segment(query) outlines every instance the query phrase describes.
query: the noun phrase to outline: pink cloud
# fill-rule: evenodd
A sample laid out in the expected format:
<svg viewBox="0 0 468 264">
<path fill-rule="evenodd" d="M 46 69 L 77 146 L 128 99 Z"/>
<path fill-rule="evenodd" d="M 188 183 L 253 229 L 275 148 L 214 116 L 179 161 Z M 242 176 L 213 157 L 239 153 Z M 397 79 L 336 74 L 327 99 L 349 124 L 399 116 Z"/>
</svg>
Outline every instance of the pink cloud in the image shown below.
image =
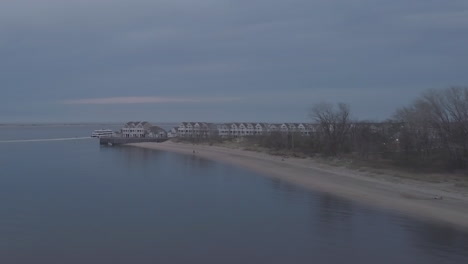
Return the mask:
<svg viewBox="0 0 468 264">
<path fill-rule="evenodd" d="M 106 98 L 91 98 L 71 100 L 62 101 L 61 104 L 85 104 L 89 105 L 94 104 L 94 105 L 117 104 L 139 104 L 162 103 L 196 103 L 217 102 L 221 102 L 234 101 L 239 99 L 237 98 L 222 97 L 216 98 L 191 98 L 169 97 L 110 97 Z"/>
</svg>

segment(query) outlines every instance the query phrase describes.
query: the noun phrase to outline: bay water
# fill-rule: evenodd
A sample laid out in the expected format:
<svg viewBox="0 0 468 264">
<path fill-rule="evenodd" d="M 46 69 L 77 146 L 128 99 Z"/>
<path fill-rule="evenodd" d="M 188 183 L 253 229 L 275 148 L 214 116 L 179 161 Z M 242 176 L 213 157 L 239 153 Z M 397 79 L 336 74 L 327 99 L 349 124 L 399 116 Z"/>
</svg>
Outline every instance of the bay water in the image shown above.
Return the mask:
<svg viewBox="0 0 468 264">
<path fill-rule="evenodd" d="M 0 264 L 45 263 L 142 263 L 398 263 L 468 263 L 468 234 L 451 226 L 420 221 L 397 213 L 369 207 L 331 195 L 311 191 L 240 168 L 194 156 L 130 147 L 116 147 L 100 146 L 96 139 L 81 139 L 102 126 L 10 126 L 0 127 Z M 62 139 L 55 141 L 42 141 L 36 139 Z"/>
</svg>

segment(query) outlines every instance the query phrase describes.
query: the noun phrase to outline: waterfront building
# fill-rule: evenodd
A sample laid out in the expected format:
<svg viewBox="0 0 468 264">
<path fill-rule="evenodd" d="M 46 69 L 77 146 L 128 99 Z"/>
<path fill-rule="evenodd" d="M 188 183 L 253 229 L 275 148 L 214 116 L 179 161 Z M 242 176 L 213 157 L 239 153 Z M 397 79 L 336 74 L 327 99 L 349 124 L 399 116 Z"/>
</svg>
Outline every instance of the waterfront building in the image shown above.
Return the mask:
<svg viewBox="0 0 468 264">
<path fill-rule="evenodd" d="M 123 137 L 129 138 L 138 137 L 136 138 L 144 137 L 145 133 L 147 133 L 147 132 L 151 126 L 151 124 L 147 122 L 127 122 L 121 130 L 121 133 Z"/>
<path fill-rule="evenodd" d="M 253 124 L 251 123 L 246 123 L 246 127 L 245 132 L 246 130 L 246 136 L 251 136 L 255 135 L 255 128 Z"/>
<path fill-rule="evenodd" d="M 170 138 L 172 138 L 177 137 L 178 133 L 178 127 L 176 127 L 172 128 L 167 134 L 167 137 Z"/>
<path fill-rule="evenodd" d="M 218 124 L 217 123 L 216 128 L 218 132 L 218 136 L 222 137 L 223 138 L 229 137 L 230 133 L 229 125 L 224 123 L 222 124 Z"/>
<path fill-rule="evenodd" d="M 285 123 L 284 123 L 280 125 L 279 128 L 280 132 L 283 133 L 288 133 L 289 129 L 288 125 Z"/>
<path fill-rule="evenodd" d="M 288 127 L 288 132 L 289 132 L 293 133 L 297 131 L 297 126 L 298 124 L 293 123 L 290 123 L 286 124 Z"/>
<path fill-rule="evenodd" d="M 121 130 L 121 136 L 125 138 L 147 138 L 145 137 L 160 138 L 167 137 L 167 132 L 163 129 L 157 126 L 154 126 L 148 122 L 144 121 L 142 122 L 127 122 Z"/>
<path fill-rule="evenodd" d="M 168 133 L 165 130 L 158 126 L 151 126 L 147 132 L 147 134 L 143 137 L 158 138 L 166 138 L 168 137 Z"/>
<path fill-rule="evenodd" d="M 268 132 L 270 133 L 279 131 L 279 125 L 277 124 L 269 124 L 268 127 Z"/>
<path fill-rule="evenodd" d="M 268 128 L 268 124 L 262 123 L 256 123 L 255 125 L 254 132 L 255 130 L 254 134 L 257 135 L 265 135 L 269 132 Z"/>
<path fill-rule="evenodd" d="M 192 137 L 193 135 L 193 124 L 190 122 L 183 122 L 179 125 L 178 130 L 178 136 L 181 137 Z"/>
<path fill-rule="evenodd" d="M 181 122 L 179 126 L 173 129 L 169 135 L 173 137 L 172 135 L 177 135 L 177 137 L 200 138 L 216 137 L 218 136 L 222 138 L 235 137 L 242 137 L 266 135 L 271 133 L 280 132 L 285 134 L 292 133 L 297 133 L 303 136 L 311 136 L 317 129 L 317 124 L 301 123 L 283 123 L 279 124 L 271 123 L 217 123 L 195 122 Z"/>
<path fill-rule="evenodd" d="M 177 132 L 176 133 L 178 137 L 199 138 L 203 138 L 216 136 L 221 133 L 219 133 L 218 124 L 202 122 L 181 122 L 177 128 Z"/>
<path fill-rule="evenodd" d="M 237 137 L 241 134 L 240 133 L 238 125 L 240 124 L 234 123 L 230 123 L 229 128 L 230 126 L 230 136 L 233 137 Z"/>
<path fill-rule="evenodd" d="M 245 136 L 246 136 L 246 125 L 244 123 L 240 123 L 238 126 L 238 133 L 239 131 L 238 136 L 242 137 Z"/>
</svg>

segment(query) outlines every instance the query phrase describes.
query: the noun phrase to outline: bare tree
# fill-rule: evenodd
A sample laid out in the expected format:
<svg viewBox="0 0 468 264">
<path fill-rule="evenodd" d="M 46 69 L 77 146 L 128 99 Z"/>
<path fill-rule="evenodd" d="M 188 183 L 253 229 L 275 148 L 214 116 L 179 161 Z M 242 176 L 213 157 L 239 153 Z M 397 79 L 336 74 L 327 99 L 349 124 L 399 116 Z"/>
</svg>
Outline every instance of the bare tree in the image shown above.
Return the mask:
<svg viewBox="0 0 468 264">
<path fill-rule="evenodd" d="M 457 167 L 466 167 L 468 158 L 468 87 L 453 87 L 448 89 L 438 90 L 431 90 L 425 94 L 418 102 L 420 104 L 428 105 L 428 109 L 431 116 L 432 125 L 433 125 L 444 145 L 445 149 L 449 152 L 451 159 Z"/>
<path fill-rule="evenodd" d="M 339 103 L 336 105 L 329 103 L 324 102 L 314 105 L 310 110 L 310 118 L 315 122 L 319 124 L 319 133 L 324 146 L 324 150 L 327 154 L 336 155 L 345 149 L 345 141 L 350 129 L 350 106 L 344 103 Z"/>
<path fill-rule="evenodd" d="M 409 106 L 398 110 L 395 117 L 404 123 L 404 129 L 401 131 L 403 136 L 401 143 L 406 149 L 411 149 L 419 153 L 423 153 L 429 157 L 434 150 L 444 150 L 448 155 L 447 159 L 450 161 L 452 167 L 459 168 L 466 168 L 468 160 L 468 87 L 453 87 L 451 88 L 436 90 L 429 90 Z"/>
<path fill-rule="evenodd" d="M 406 161 L 411 162 L 410 156 L 416 156 L 421 159 L 424 160 L 431 156 L 432 152 L 436 147 L 437 145 L 432 124 L 429 108 L 427 104 L 416 101 L 410 106 L 401 108 L 397 110 L 394 116 L 395 119 L 402 124 L 399 133 L 399 143 L 403 154 Z"/>
</svg>

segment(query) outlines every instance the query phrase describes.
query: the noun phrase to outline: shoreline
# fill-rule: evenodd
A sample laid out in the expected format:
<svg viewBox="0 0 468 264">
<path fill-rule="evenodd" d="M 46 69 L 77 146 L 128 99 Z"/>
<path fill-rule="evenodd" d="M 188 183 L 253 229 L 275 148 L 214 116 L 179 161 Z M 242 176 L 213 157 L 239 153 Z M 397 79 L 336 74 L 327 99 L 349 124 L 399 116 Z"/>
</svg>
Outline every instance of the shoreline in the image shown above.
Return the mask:
<svg viewBox="0 0 468 264">
<path fill-rule="evenodd" d="M 128 144 L 129 146 L 159 150 L 188 155 L 195 155 L 199 157 L 218 161 L 245 168 L 259 173 L 267 177 L 276 178 L 309 190 L 327 193 L 375 207 L 391 210 L 427 221 L 444 223 L 468 230 L 468 189 L 464 189 L 463 192 L 457 191 L 444 183 L 434 183 L 405 179 L 382 175 L 378 178 L 369 176 L 354 170 L 338 167 L 329 166 L 315 162 L 311 159 L 289 158 L 284 158 L 263 153 L 222 147 L 169 142 L 160 143 L 142 143 Z"/>
</svg>

